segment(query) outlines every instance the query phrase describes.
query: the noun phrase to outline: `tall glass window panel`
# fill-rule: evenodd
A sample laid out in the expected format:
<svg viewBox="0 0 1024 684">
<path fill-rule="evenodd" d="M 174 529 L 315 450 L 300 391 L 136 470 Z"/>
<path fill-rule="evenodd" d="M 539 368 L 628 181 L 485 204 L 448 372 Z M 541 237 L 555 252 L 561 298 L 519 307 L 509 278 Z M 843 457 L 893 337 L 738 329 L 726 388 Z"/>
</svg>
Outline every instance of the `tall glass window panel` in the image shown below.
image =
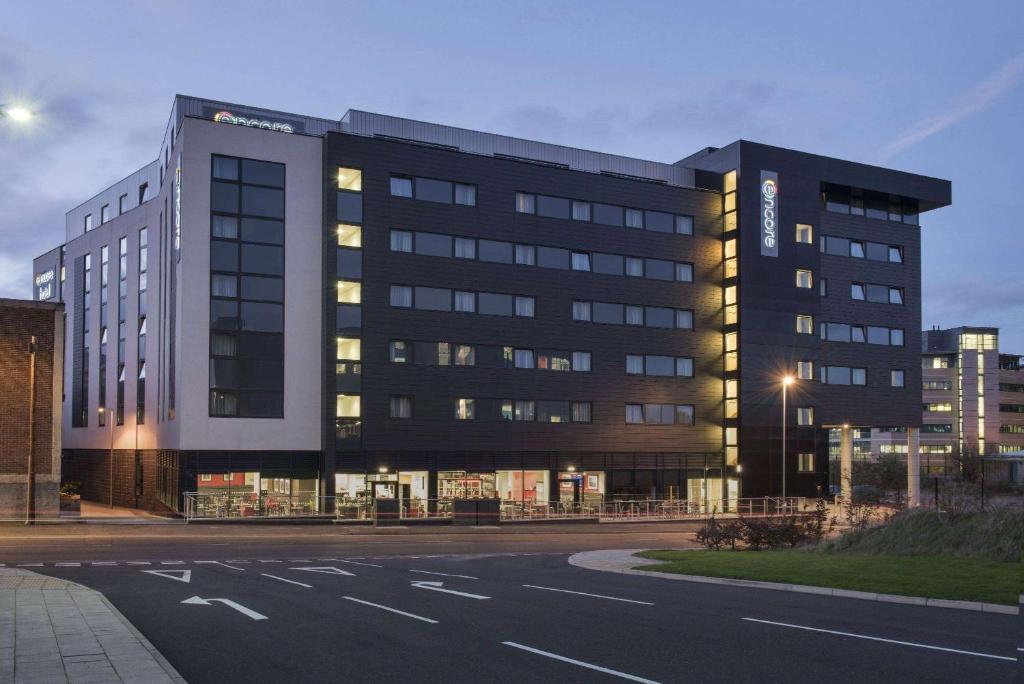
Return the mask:
<svg viewBox="0 0 1024 684">
<path fill-rule="evenodd" d="M 356 281 L 343 281 L 339 280 L 337 284 L 337 302 L 343 304 L 357 304 L 361 303 L 361 283 Z"/>
<path fill-rule="evenodd" d="M 460 398 L 455 400 L 455 420 L 471 420 L 475 418 L 475 399 Z"/>
</svg>

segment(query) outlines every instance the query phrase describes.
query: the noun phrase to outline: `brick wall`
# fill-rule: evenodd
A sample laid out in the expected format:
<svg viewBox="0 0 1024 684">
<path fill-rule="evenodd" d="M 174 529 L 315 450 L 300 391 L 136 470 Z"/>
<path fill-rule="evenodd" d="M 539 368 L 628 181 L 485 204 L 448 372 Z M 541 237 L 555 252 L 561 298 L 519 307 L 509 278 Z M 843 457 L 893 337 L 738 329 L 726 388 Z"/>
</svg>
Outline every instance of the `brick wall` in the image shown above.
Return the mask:
<svg viewBox="0 0 1024 684">
<path fill-rule="evenodd" d="M 136 496 L 136 477 L 135 454 L 134 450 L 113 450 L 113 505 L 160 512 L 166 512 L 168 508 L 160 502 L 157 495 L 156 450 L 142 450 L 138 452 L 142 470 L 142 485 L 140 494 Z M 111 458 L 109 450 L 65 450 L 63 457 L 63 481 L 68 482 L 79 482 L 81 499 L 104 504 L 111 503 Z"/>
</svg>

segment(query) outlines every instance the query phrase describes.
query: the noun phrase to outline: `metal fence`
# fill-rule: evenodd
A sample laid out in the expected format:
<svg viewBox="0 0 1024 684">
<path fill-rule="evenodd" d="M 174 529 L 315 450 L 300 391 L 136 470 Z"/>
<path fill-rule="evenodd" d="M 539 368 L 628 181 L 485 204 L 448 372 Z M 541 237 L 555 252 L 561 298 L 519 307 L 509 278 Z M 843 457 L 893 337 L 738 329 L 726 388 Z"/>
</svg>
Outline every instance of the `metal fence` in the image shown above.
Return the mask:
<svg viewBox="0 0 1024 684">
<path fill-rule="evenodd" d="M 382 501 L 380 515 L 376 500 L 306 495 L 291 496 L 279 494 L 190 492 L 183 495 L 185 520 L 301 518 L 328 518 L 337 521 L 375 521 L 381 519 L 408 521 L 446 520 L 454 518 L 454 499 L 411 499 Z M 717 515 L 779 515 L 809 510 L 814 503 L 800 497 L 779 498 L 773 497 L 695 500 L 677 499 L 608 499 L 596 497 L 584 502 L 537 502 L 503 501 L 499 504 L 499 520 L 504 521 L 532 521 L 566 519 L 597 519 L 603 521 L 685 520 Z"/>
</svg>

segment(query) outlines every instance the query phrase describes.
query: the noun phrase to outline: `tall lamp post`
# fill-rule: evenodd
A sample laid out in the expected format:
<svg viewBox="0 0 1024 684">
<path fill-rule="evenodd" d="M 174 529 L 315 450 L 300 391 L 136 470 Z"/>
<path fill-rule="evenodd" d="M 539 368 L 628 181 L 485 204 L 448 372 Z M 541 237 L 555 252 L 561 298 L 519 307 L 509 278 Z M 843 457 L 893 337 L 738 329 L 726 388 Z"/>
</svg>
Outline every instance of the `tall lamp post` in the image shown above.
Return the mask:
<svg viewBox="0 0 1024 684">
<path fill-rule="evenodd" d="M 107 420 L 109 431 L 109 503 L 109 507 L 113 508 L 114 480 L 113 444 L 113 431 L 112 433 L 113 423 L 111 420 Z M 98 408 L 98 414 L 102 417 L 109 412 L 102 406 Z M 109 419 L 111 416 L 105 416 Z"/>
<path fill-rule="evenodd" d="M 34 452 L 35 446 L 34 442 L 35 424 L 34 406 L 35 400 L 36 335 L 30 337 L 29 350 L 29 385 L 28 402 L 29 406 L 28 433 L 27 473 L 26 488 L 26 516 L 25 525 L 34 525 L 35 511 L 35 467 Z"/>
<path fill-rule="evenodd" d="M 790 375 L 785 375 L 782 380 L 782 495 L 783 505 L 786 506 L 786 450 L 787 444 L 786 440 L 787 406 L 787 390 L 795 381 L 794 377 Z"/>
</svg>

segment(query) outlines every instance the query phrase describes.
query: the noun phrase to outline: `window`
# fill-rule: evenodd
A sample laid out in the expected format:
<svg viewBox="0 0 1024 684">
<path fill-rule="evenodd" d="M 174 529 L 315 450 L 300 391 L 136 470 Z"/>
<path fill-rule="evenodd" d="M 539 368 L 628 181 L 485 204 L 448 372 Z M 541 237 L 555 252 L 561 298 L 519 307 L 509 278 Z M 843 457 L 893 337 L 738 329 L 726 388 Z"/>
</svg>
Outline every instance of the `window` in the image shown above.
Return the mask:
<svg viewBox="0 0 1024 684">
<path fill-rule="evenodd" d="M 101 207 L 101 216 L 100 221 L 101 225 L 106 223 L 111 220 L 111 215 L 110 208 L 109 204 L 106 204 Z"/>
<path fill-rule="evenodd" d="M 626 355 L 626 373 L 629 375 L 644 375 L 644 357 L 641 355 Z"/>
<path fill-rule="evenodd" d="M 340 394 L 336 394 L 336 418 L 358 418 L 361 416 L 360 395 Z"/>
<path fill-rule="evenodd" d="M 347 304 L 357 304 L 361 302 L 361 283 L 354 281 L 345 281 L 339 280 L 337 284 L 337 302 Z"/>
<path fill-rule="evenodd" d="M 568 199 L 538 195 L 536 212 L 538 216 L 563 219 L 570 219 L 572 212 L 572 203 Z"/>
<path fill-rule="evenodd" d="M 413 198 L 413 182 L 411 178 L 391 176 L 390 181 L 390 193 L 392 196 L 409 198 Z"/>
<path fill-rule="evenodd" d="M 476 186 L 472 185 L 455 183 L 455 204 L 467 206 L 476 206 Z"/>
<path fill-rule="evenodd" d="M 863 284 L 859 283 L 851 283 L 851 298 L 855 300 L 865 300 L 865 289 Z"/>
<path fill-rule="evenodd" d="M 92 214 L 87 214 L 84 218 L 84 232 L 90 232 L 93 228 L 93 223 Z"/>
<path fill-rule="evenodd" d="M 675 280 L 679 282 L 693 282 L 693 265 L 688 263 L 675 263 Z"/>
<path fill-rule="evenodd" d="M 675 233 L 683 235 L 693 235 L 693 216 L 677 215 L 675 218 Z"/>
<path fill-rule="evenodd" d="M 540 246 L 537 250 L 537 262 L 540 267 L 560 269 L 569 269 L 570 265 L 570 250 Z"/>
<path fill-rule="evenodd" d="M 630 257 L 625 257 L 625 275 L 631 277 L 643 277 L 644 273 L 644 262 L 642 259 Z"/>
<path fill-rule="evenodd" d="M 813 361 L 797 361 L 797 377 L 801 380 L 813 380 Z"/>
<path fill-rule="evenodd" d="M 526 317 L 533 318 L 535 315 L 535 300 L 533 297 L 517 296 L 515 298 L 515 317 Z"/>
<path fill-rule="evenodd" d="M 850 256 L 856 258 L 865 258 L 864 245 L 862 242 L 854 241 L 850 241 Z"/>
<path fill-rule="evenodd" d="M 536 247 L 528 245 L 515 245 L 515 263 L 519 265 L 527 265 L 532 266 L 536 265 Z"/>
<path fill-rule="evenodd" d="M 574 301 L 572 304 L 572 318 L 576 321 L 591 321 L 591 303 L 589 302 Z"/>
<path fill-rule="evenodd" d="M 892 387 L 905 387 L 905 370 L 900 370 L 894 369 L 890 371 L 890 383 Z"/>
<path fill-rule="evenodd" d="M 356 192 L 362 192 L 362 171 L 358 169 L 338 167 L 337 174 L 338 189 Z"/>
<path fill-rule="evenodd" d="M 536 196 L 531 194 L 522 193 L 516 192 L 516 203 L 515 207 L 517 213 L 535 214 L 536 210 Z"/>
<path fill-rule="evenodd" d="M 391 341 L 389 344 L 389 358 L 392 363 L 405 363 L 409 362 L 409 346 L 407 342 L 403 341 Z"/>
<path fill-rule="evenodd" d="M 453 183 L 446 181 L 416 177 L 414 187 L 415 199 L 423 201 L 452 204 Z"/>
<path fill-rule="evenodd" d="M 901 329 L 890 329 L 890 344 L 893 346 L 904 346 L 904 331 Z"/>
<path fill-rule="evenodd" d="M 643 229 L 643 214 L 642 210 L 636 209 L 631 209 L 627 208 L 625 211 L 625 227 L 630 228 Z"/>
<path fill-rule="evenodd" d="M 903 252 L 901 247 L 895 246 L 890 246 L 888 249 L 888 260 L 893 263 L 903 263 Z"/>
<path fill-rule="evenodd" d="M 337 241 L 339 247 L 361 248 L 361 226 L 348 224 L 338 224 L 337 229 L 338 240 Z"/>
<path fill-rule="evenodd" d="M 675 375 L 675 361 L 673 357 L 653 355 L 646 355 L 644 360 L 645 366 L 645 374 L 649 376 L 668 376 L 670 377 Z"/>
<path fill-rule="evenodd" d="M 574 252 L 571 255 L 571 269 L 577 271 L 591 271 L 591 262 L 589 253 Z"/>
<path fill-rule="evenodd" d="M 396 419 L 408 419 L 412 417 L 412 398 L 407 396 L 390 397 L 390 417 Z"/>
<path fill-rule="evenodd" d="M 644 316 L 643 307 L 637 306 L 625 306 L 625 324 L 627 325 L 644 326 Z"/>
<path fill-rule="evenodd" d="M 336 342 L 336 360 L 352 360 L 357 361 L 361 360 L 360 338 L 337 337 Z"/>
<path fill-rule="evenodd" d="M 827 296 L 827 289 L 828 291 L 827 283 L 827 279 L 823 278 L 819 278 L 819 296 L 823 297 Z"/>
<path fill-rule="evenodd" d="M 693 321 L 693 311 L 687 310 L 675 310 L 675 327 L 678 329 L 693 329 L 694 322 Z"/>
<path fill-rule="evenodd" d="M 656 259 L 645 259 L 645 271 L 646 277 L 651 279 L 671 281 L 675 279 L 675 266 L 673 262 Z"/>
<path fill-rule="evenodd" d="M 475 313 L 476 309 L 476 298 L 475 293 L 469 292 L 455 291 L 454 308 L 455 312 L 462 312 Z"/>
<path fill-rule="evenodd" d="M 798 224 L 796 226 L 796 242 L 803 244 L 813 244 L 813 227 L 808 224 Z"/>
<path fill-rule="evenodd" d="M 128 209 L 128 194 L 122 194 L 119 198 L 119 215 L 125 213 Z"/>
<path fill-rule="evenodd" d="M 940 356 L 926 356 L 922 358 L 922 367 L 927 369 L 934 368 L 950 368 L 950 362 L 948 357 Z"/>
<path fill-rule="evenodd" d="M 591 352 L 575 351 L 572 354 L 572 370 L 579 372 L 590 372 L 591 368 Z"/>
<path fill-rule="evenodd" d="M 676 363 L 676 376 L 681 377 L 693 377 L 694 373 L 694 362 L 693 358 L 687 357 L 677 357 L 675 361 Z"/>
<path fill-rule="evenodd" d="M 813 334 L 813 317 L 806 315 L 796 315 L 796 332 L 799 334 Z"/>
<path fill-rule="evenodd" d="M 460 344 L 455 345 L 454 361 L 454 365 L 459 366 L 475 366 L 475 349 L 472 345 Z"/>
<path fill-rule="evenodd" d="M 800 426 L 812 426 L 814 423 L 814 412 L 813 407 L 798 407 L 797 412 L 797 424 Z"/>
<path fill-rule="evenodd" d="M 475 417 L 475 400 L 473 399 L 460 398 L 455 400 L 455 420 L 473 420 Z"/>
<path fill-rule="evenodd" d="M 804 289 L 812 289 L 812 273 L 810 270 L 800 269 L 796 269 L 796 287 Z"/>
<path fill-rule="evenodd" d="M 592 406 L 591 402 L 586 402 L 574 401 L 572 404 L 572 422 L 577 423 L 592 423 Z"/>
<path fill-rule="evenodd" d="M 866 385 L 866 369 L 862 368 L 851 368 L 851 384 L 854 385 L 862 386 Z"/>
<path fill-rule="evenodd" d="M 810 473 L 814 471 L 814 463 L 815 459 L 813 453 L 800 452 L 802 453 L 798 453 L 798 472 Z"/>
<path fill-rule="evenodd" d="M 414 246 L 416 254 L 429 256 L 448 257 L 452 257 L 452 238 L 448 235 L 420 232 L 415 233 L 415 241 Z"/>
<path fill-rule="evenodd" d="M 514 349 L 514 367 L 524 369 L 532 369 L 535 367 L 534 360 L 534 355 L 532 350 L 524 349 Z"/>
<path fill-rule="evenodd" d="M 662 307 L 644 307 L 644 314 L 645 326 L 650 327 L 663 328 L 670 329 L 674 327 L 674 310 Z"/>
<path fill-rule="evenodd" d="M 936 402 L 932 403 L 927 403 L 923 404 L 923 412 L 947 412 L 952 411 L 952 406 L 951 402 Z"/>
<path fill-rule="evenodd" d="M 513 246 L 511 243 L 486 240 L 482 239 L 478 241 L 478 252 L 480 261 L 509 264 L 513 263 Z"/>
<path fill-rule="evenodd" d="M 675 220 L 673 215 L 667 213 L 652 211 L 645 211 L 645 228 L 650 231 L 669 233 L 675 232 Z"/>
<path fill-rule="evenodd" d="M 544 423 L 568 423 L 571 419 L 571 406 L 569 401 L 553 401 L 541 400 L 536 402 L 537 421 Z"/>
<path fill-rule="evenodd" d="M 392 285 L 390 288 L 390 305 L 393 307 L 412 307 L 413 303 L 413 295 L 411 287 L 405 286 Z"/>
<path fill-rule="evenodd" d="M 413 304 L 416 309 L 432 311 L 442 311 L 446 312 L 452 310 L 452 291 L 445 288 L 437 288 L 417 286 L 415 289 Z"/>
<path fill-rule="evenodd" d="M 643 405 L 639 404 L 625 404 L 625 415 L 627 424 L 644 424 L 644 418 Z"/>
<path fill-rule="evenodd" d="M 575 201 L 572 202 L 572 220 L 589 222 L 591 217 L 591 206 L 589 202 Z"/>
<path fill-rule="evenodd" d="M 455 238 L 454 249 L 455 258 L 472 259 L 476 259 L 476 241 L 468 238 Z"/>
<path fill-rule="evenodd" d="M 889 293 L 888 302 L 892 304 L 903 305 L 903 292 L 902 288 L 894 287 L 889 288 Z"/>
</svg>

